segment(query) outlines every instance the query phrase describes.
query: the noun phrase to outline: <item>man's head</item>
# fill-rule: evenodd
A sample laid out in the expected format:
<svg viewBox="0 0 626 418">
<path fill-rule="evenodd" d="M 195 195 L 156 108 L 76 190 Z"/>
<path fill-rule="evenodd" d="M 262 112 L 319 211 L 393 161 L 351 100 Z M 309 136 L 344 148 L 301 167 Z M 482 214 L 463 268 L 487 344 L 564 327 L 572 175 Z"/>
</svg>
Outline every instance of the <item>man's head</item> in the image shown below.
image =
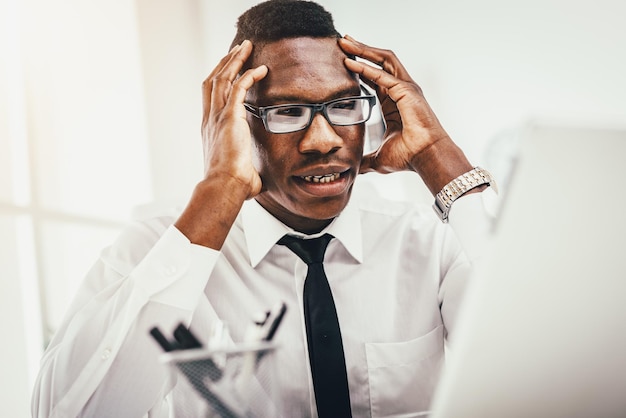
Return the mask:
<svg viewBox="0 0 626 418">
<path fill-rule="evenodd" d="M 307 128 L 290 133 L 273 133 L 268 131 L 260 118 L 249 113 L 248 118 L 254 143 L 254 163 L 263 183 L 263 191 L 255 199 L 279 220 L 295 229 L 308 233 L 320 230 L 344 209 L 349 199 L 353 184 L 359 172 L 363 151 L 364 123 L 342 126 L 332 125 L 322 112 L 316 112 Z M 252 8 L 240 18 L 235 45 L 247 38 L 252 41 L 254 50 L 248 64 L 250 68 L 265 64 L 268 68 L 267 76 L 252 87 L 248 92 L 245 103 L 256 108 L 289 104 L 320 104 L 336 99 L 360 96 L 361 92 L 358 77 L 344 66 L 346 55 L 336 42 L 340 37 L 333 24 L 331 15 L 315 2 L 289 0 L 270 0 Z M 278 116 L 290 116 L 290 112 Z"/>
</svg>

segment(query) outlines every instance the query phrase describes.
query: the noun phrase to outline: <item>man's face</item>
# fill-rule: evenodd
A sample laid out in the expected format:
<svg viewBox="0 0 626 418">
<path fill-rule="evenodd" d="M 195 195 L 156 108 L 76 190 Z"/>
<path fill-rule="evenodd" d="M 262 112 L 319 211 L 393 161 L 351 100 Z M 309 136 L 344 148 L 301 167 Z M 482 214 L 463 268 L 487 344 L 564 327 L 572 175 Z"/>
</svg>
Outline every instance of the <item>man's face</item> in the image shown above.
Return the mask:
<svg viewBox="0 0 626 418">
<path fill-rule="evenodd" d="M 308 129 L 292 133 L 274 134 L 266 131 L 261 120 L 249 114 L 248 118 L 255 144 L 255 166 L 262 178 L 263 192 L 255 198 L 265 208 L 284 223 L 297 230 L 308 233 L 319 231 L 341 212 L 348 202 L 354 181 L 358 174 L 363 152 L 364 134 L 364 124 L 349 126 L 331 126 L 322 113 L 317 113 Z M 299 103 L 320 103 L 339 98 L 360 95 L 359 79 L 346 69 L 343 63 L 345 55 L 338 46 L 336 39 L 318 38 L 296 38 L 283 40 L 267 44 L 258 51 L 254 51 L 252 66 L 264 64 L 269 68 L 268 75 L 250 90 L 246 101 L 256 106 L 266 106 Z M 321 181 L 313 176 L 325 176 Z"/>
</svg>

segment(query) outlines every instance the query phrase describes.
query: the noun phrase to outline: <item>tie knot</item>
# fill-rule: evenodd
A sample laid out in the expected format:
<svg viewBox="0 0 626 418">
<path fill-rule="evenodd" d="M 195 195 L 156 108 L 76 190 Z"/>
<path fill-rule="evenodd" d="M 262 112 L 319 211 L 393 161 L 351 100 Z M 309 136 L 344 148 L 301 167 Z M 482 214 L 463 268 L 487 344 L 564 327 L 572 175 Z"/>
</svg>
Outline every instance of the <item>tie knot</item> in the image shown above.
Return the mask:
<svg viewBox="0 0 626 418">
<path fill-rule="evenodd" d="M 323 262 L 325 252 L 328 244 L 333 237 L 331 234 L 325 234 L 317 238 L 309 239 L 302 239 L 287 235 L 283 236 L 278 242 L 278 244 L 286 246 L 297 255 L 308 265 Z"/>
</svg>

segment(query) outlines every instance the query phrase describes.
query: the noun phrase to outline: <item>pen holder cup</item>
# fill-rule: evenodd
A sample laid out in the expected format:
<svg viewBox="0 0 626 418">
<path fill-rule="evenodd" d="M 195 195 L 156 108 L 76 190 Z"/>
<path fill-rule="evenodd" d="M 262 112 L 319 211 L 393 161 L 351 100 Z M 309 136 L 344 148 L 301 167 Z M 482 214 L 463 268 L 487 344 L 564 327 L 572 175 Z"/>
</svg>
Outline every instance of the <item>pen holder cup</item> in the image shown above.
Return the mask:
<svg viewBox="0 0 626 418">
<path fill-rule="evenodd" d="M 170 406 L 176 418 L 259 418 L 280 416 L 277 392 L 274 376 L 276 372 L 275 355 L 276 345 L 264 342 L 260 343 L 238 345 L 233 348 L 217 350 L 194 349 L 170 352 L 162 355 L 162 362 L 167 365 L 174 387 L 170 396 Z"/>
</svg>

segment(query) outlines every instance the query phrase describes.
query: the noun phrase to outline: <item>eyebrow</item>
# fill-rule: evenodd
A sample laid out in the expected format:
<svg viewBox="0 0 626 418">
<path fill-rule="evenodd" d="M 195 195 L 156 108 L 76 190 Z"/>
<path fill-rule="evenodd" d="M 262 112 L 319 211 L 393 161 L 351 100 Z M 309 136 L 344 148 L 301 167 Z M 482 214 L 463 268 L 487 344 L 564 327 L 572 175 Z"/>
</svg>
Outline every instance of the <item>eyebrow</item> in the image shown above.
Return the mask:
<svg viewBox="0 0 626 418">
<path fill-rule="evenodd" d="M 263 98 L 263 102 L 272 103 L 268 105 L 273 105 L 278 103 L 291 104 L 300 104 L 321 103 L 340 98 L 358 96 L 362 93 L 359 85 L 353 86 L 334 92 L 329 96 L 320 101 L 321 102 L 306 100 L 300 96 L 292 95 L 269 95 Z"/>
</svg>

